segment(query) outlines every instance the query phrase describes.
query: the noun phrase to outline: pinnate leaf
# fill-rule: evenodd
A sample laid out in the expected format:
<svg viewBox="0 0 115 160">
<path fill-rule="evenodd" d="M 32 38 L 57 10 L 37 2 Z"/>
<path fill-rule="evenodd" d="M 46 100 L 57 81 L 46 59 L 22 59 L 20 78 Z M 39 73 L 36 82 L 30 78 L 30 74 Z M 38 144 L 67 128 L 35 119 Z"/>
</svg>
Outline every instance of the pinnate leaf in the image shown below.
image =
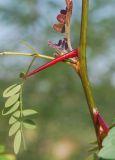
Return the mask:
<svg viewBox="0 0 115 160">
<path fill-rule="evenodd" d="M 7 108 L 13 105 L 19 98 L 19 94 L 15 94 L 17 95 L 14 95 L 8 98 L 5 104 L 5 108 Z"/>
<path fill-rule="evenodd" d="M 9 136 L 11 136 L 15 134 L 20 127 L 20 122 L 18 121 L 14 123 L 10 128 L 9 132 Z"/>
<path fill-rule="evenodd" d="M 37 111 L 30 109 L 27 109 L 23 110 L 23 116 L 28 116 L 33 115 L 39 113 Z"/>
<path fill-rule="evenodd" d="M 21 131 L 19 130 L 16 134 L 14 140 L 14 151 L 16 155 L 19 151 L 21 144 Z"/>
<path fill-rule="evenodd" d="M 3 93 L 3 97 L 9 97 L 15 94 L 20 91 L 21 87 L 21 85 L 19 85 L 15 84 L 11 86 L 6 89 Z"/>
<path fill-rule="evenodd" d="M 5 113 L 4 114 L 4 110 L 2 111 L 2 115 L 8 115 L 12 113 L 18 109 L 20 103 L 19 102 L 18 100 L 11 108 L 10 110 Z"/>
<path fill-rule="evenodd" d="M 32 129 L 36 128 L 36 124 L 31 120 L 28 119 L 24 120 L 23 124 L 25 128 Z"/>
</svg>

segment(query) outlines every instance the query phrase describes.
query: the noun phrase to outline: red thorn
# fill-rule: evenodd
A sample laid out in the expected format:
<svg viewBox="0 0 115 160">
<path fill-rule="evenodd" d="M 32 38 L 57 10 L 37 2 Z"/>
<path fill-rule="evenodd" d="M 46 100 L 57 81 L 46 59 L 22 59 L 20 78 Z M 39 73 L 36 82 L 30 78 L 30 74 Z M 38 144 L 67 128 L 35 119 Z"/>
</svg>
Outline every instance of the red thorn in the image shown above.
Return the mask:
<svg viewBox="0 0 115 160">
<path fill-rule="evenodd" d="M 64 60 L 69 58 L 78 57 L 79 53 L 79 49 L 74 49 L 74 50 L 61 56 L 57 57 L 53 60 L 36 69 L 28 74 L 29 75 L 27 75 L 22 78 L 26 78 L 35 74 L 53 65 Z"/>
</svg>

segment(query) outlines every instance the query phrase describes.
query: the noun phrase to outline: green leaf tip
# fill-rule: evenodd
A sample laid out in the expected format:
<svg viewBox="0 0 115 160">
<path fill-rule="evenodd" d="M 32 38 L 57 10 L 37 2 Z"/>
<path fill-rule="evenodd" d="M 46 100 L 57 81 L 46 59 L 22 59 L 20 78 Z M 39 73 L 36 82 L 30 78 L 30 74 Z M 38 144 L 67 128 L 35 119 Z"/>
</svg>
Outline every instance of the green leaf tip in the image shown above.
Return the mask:
<svg viewBox="0 0 115 160">
<path fill-rule="evenodd" d="M 14 140 L 14 150 L 15 154 L 18 154 L 20 149 L 21 143 L 21 138 L 22 140 L 21 135 L 21 131 L 19 130 L 16 134 Z"/>
</svg>

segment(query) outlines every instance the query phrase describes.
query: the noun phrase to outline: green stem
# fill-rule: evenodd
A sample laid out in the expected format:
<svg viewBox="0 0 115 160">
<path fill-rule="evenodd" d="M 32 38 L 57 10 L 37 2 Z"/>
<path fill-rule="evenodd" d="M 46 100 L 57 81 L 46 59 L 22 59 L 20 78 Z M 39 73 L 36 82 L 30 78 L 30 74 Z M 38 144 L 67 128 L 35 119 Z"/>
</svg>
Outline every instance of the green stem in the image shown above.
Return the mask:
<svg viewBox="0 0 115 160">
<path fill-rule="evenodd" d="M 23 131 L 23 108 L 22 99 L 23 101 L 22 96 L 23 88 L 26 81 L 26 80 L 25 78 L 22 82 L 21 86 L 20 99 L 20 105 L 21 119 L 22 117 L 21 124 L 21 130 L 22 138 L 24 149 L 26 149 L 26 145 Z M 37 56 L 33 57 L 27 69 L 26 74 L 27 75 L 32 65 L 36 58 L 36 57 Z"/>
<path fill-rule="evenodd" d="M 88 77 L 87 70 L 86 52 L 87 35 L 88 21 L 88 0 L 82 0 L 82 11 L 81 24 L 80 41 L 80 58 L 79 56 L 80 60 L 80 77 L 84 91 L 88 105 L 89 109 L 93 122 L 93 123 L 95 130 L 97 138 L 99 149 L 101 145 L 100 144 L 98 134 L 98 129 L 94 121 L 94 110 L 97 110 L 95 101 L 93 95 L 90 84 Z"/>
<path fill-rule="evenodd" d="M 27 69 L 25 77 L 27 75 L 32 66 L 32 65 L 34 62 L 36 58 L 37 57 L 33 57 L 33 59 L 32 59 L 30 64 L 29 65 Z"/>
<path fill-rule="evenodd" d="M 22 97 L 23 83 L 21 85 L 20 98 L 20 108 L 21 118 L 23 118 L 23 110 Z M 21 128 L 22 140 L 23 142 L 24 150 L 26 150 L 26 145 L 23 131 L 23 121 L 21 121 Z"/>
<path fill-rule="evenodd" d="M 37 53 L 32 54 L 34 53 L 27 53 L 13 52 L 0 52 L 0 56 L 7 56 L 5 55 L 9 56 L 7 55 L 11 56 L 9 55 L 16 56 L 26 56 L 35 57 L 47 59 L 52 60 L 55 58 L 53 57 L 44 55 Z"/>
<path fill-rule="evenodd" d="M 21 118 L 23 118 L 23 110 L 22 97 L 22 93 L 24 85 L 26 81 L 26 80 L 25 78 L 22 82 L 21 90 L 20 95 L 20 106 Z M 21 131 L 23 143 L 24 149 L 26 149 L 26 145 L 23 131 L 23 119 L 21 122 Z M 27 69 L 26 74 L 27 75 L 32 65 L 37 57 L 35 56 L 34 56 L 31 61 Z"/>
<path fill-rule="evenodd" d="M 88 104 L 90 108 L 91 112 L 92 112 L 96 105 L 95 104 L 95 103 L 92 93 L 88 77 L 87 70 L 86 54 L 86 48 L 87 38 L 87 34 L 88 18 L 88 0 L 82 0 L 82 15 L 81 26 L 80 41 L 80 76 L 83 86 L 86 96 Z"/>
</svg>

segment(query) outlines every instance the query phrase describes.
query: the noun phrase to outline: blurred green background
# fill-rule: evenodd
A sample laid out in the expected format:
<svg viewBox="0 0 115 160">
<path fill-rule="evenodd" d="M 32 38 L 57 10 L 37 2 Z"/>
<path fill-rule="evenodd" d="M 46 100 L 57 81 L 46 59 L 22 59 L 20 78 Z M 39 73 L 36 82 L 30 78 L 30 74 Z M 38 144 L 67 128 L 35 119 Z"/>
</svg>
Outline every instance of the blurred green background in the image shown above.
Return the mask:
<svg viewBox="0 0 115 160">
<path fill-rule="evenodd" d="M 25 134 L 27 146 L 26 152 L 22 149 L 20 153 L 17 157 L 17 160 L 84 160 L 88 150 L 89 142 L 95 139 L 95 135 L 82 87 L 78 77 L 72 69 L 65 64 L 61 63 L 44 71 L 33 77 L 29 78 L 25 86 L 24 95 L 24 104 L 25 108 L 33 108 L 38 110 L 39 114 L 35 121 L 38 126 L 36 130 L 25 130 Z M 22 40 L 28 43 L 38 51 L 44 54 L 52 56 L 54 52 L 47 45 L 47 41 L 49 40 L 57 42 L 62 35 L 57 33 L 52 29 L 52 25 L 57 22 L 56 17 L 59 12 L 59 10 L 65 8 L 65 1 L 63 0 L 6 0 L 0 0 L 0 51 L 33 52 L 21 43 Z M 88 41 L 87 53 L 89 77 L 92 85 L 93 91 L 99 110 L 109 125 L 115 117 L 114 100 L 115 102 L 115 32 L 115 0 L 89 0 L 90 5 L 89 8 L 89 18 Z M 3 90 L 17 81 L 20 72 L 25 70 L 32 59 L 28 57 L 0 56 L 0 105 L 2 110 L 4 103 L 2 96 Z M 79 43 L 80 20 L 81 10 L 81 0 L 74 0 L 74 6 L 71 29 L 73 47 L 76 48 Z M 0 131 L 0 144 L 5 146 L 6 150 L 6 153 L 13 153 L 13 139 L 8 137 L 8 119 L 1 116 Z M 45 63 L 46 61 L 37 59 L 33 67 L 39 66 Z"/>
</svg>

